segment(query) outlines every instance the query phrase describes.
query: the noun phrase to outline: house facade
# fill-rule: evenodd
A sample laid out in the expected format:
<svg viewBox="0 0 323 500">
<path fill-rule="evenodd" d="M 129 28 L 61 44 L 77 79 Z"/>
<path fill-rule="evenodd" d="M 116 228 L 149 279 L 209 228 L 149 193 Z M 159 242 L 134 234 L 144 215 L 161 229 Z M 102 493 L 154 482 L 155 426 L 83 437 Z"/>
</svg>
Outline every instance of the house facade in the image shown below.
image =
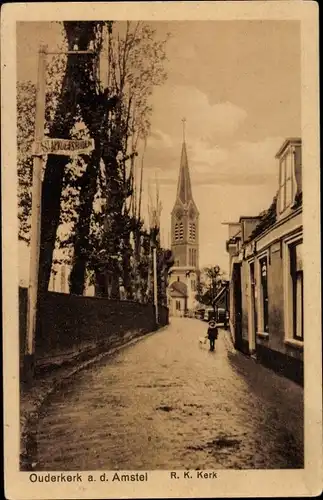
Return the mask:
<svg viewBox="0 0 323 500">
<path fill-rule="evenodd" d="M 276 156 L 279 170 L 279 183 L 277 192 L 269 209 L 254 217 L 240 217 L 239 222 L 229 224 L 229 237 L 226 243 L 230 261 L 230 329 L 236 348 L 247 354 L 254 356 L 265 365 L 301 384 L 303 383 L 303 350 L 304 340 L 303 311 L 303 260 L 302 183 L 301 138 L 286 139 Z"/>
</svg>

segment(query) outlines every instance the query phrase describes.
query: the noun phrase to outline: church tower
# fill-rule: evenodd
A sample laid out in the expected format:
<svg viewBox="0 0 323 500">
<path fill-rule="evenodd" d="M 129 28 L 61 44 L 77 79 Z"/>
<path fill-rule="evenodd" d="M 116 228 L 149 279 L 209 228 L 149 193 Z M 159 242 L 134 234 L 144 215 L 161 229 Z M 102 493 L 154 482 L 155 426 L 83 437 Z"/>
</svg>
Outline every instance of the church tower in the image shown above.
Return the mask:
<svg viewBox="0 0 323 500">
<path fill-rule="evenodd" d="M 180 315 L 185 311 L 194 309 L 196 303 L 195 298 L 199 275 L 199 213 L 193 198 L 185 138 L 185 128 L 183 131 L 183 141 L 181 155 L 176 199 L 171 214 L 171 248 L 174 258 L 174 265 L 171 270 L 171 274 L 169 290 L 170 304 L 170 313 Z M 185 125 L 185 120 L 183 120 L 183 128 Z M 181 293 L 183 297 L 178 297 Z"/>
</svg>

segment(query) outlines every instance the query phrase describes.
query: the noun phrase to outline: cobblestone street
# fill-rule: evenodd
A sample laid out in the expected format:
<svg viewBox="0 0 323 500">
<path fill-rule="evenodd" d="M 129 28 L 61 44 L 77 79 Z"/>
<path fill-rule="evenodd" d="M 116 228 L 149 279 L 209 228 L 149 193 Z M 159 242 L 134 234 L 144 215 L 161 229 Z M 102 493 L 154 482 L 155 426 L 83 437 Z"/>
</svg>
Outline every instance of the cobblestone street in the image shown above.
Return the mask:
<svg viewBox="0 0 323 500">
<path fill-rule="evenodd" d="M 200 344 L 198 339 L 206 333 L 207 324 L 199 320 L 173 318 L 170 326 L 102 360 L 88 369 L 77 374 L 46 402 L 41 411 L 37 436 L 38 456 L 37 470 L 107 470 L 202 469 L 291 468 L 303 466 L 303 389 L 292 382 L 279 376 L 233 349 L 227 332 L 221 329 L 215 352 L 210 352 L 207 345 Z"/>
</svg>

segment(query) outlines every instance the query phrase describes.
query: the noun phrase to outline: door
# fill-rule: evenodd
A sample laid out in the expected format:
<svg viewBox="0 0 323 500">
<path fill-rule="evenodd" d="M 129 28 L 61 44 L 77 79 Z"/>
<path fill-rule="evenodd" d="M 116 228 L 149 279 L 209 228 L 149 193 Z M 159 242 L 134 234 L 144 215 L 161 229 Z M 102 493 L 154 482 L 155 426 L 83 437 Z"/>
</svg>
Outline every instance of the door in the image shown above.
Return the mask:
<svg viewBox="0 0 323 500">
<path fill-rule="evenodd" d="M 255 350 L 256 344 L 256 340 L 257 318 L 257 304 L 255 276 L 255 266 L 254 262 L 250 262 L 250 274 L 251 296 L 251 343 L 250 347 L 251 351 Z"/>
<path fill-rule="evenodd" d="M 235 317 L 234 319 L 235 323 L 234 327 L 235 333 L 235 346 L 238 350 L 242 348 L 242 303 L 241 280 L 241 264 L 234 264 L 234 312 Z"/>
</svg>

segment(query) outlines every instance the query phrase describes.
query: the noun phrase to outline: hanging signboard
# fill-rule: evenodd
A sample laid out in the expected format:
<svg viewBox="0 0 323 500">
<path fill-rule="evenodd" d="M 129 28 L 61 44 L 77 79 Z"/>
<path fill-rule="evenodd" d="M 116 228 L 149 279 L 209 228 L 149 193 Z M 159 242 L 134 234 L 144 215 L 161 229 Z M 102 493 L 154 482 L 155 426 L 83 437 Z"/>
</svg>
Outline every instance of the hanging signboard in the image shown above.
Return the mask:
<svg viewBox="0 0 323 500">
<path fill-rule="evenodd" d="M 67 155 L 69 156 L 74 155 L 87 154 L 94 150 L 94 139 L 64 139 L 48 138 L 44 138 L 41 142 L 33 144 L 33 154 L 42 155 L 54 154 L 55 155 Z"/>
</svg>

